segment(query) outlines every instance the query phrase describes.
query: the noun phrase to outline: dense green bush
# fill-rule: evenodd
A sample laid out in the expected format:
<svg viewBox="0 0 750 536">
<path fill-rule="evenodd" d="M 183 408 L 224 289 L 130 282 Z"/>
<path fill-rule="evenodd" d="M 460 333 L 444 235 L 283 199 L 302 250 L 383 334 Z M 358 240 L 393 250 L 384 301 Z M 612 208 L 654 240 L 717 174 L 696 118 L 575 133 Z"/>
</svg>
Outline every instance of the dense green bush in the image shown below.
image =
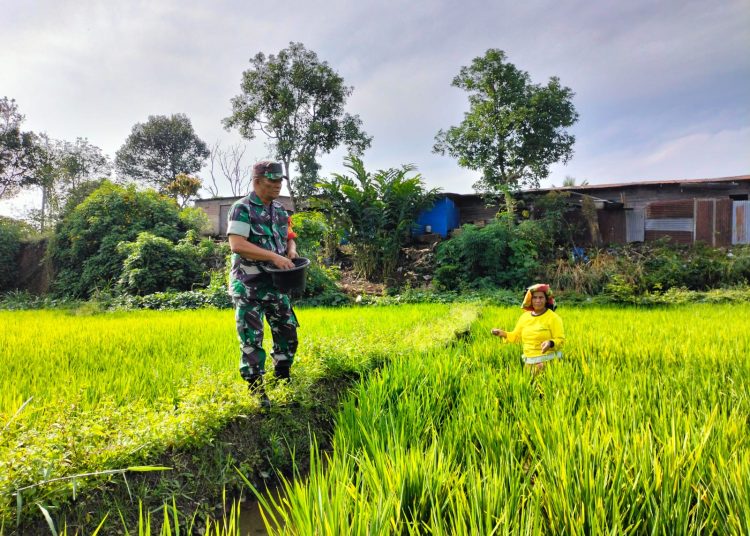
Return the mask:
<svg viewBox="0 0 750 536">
<path fill-rule="evenodd" d="M 340 290 L 336 283 L 340 278 L 340 273 L 336 267 L 327 267 L 314 261 L 310 266 L 307 273 L 306 286 L 304 293 L 296 302 L 302 305 L 311 306 L 336 306 L 345 305 L 351 303 L 350 297 Z"/>
<path fill-rule="evenodd" d="M 107 300 L 106 308 L 115 309 L 151 309 L 160 310 L 183 309 L 197 309 L 206 307 L 229 308 L 233 306 L 227 291 L 226 272 L 222 270 L 214 270 L 206 274 L 209 280 L 207 287 L 186 291 L 171 291 L 157 292 L 145 295 L 136 295 L 120 294 Z"/>
<path fill-rule="evenodd" d="M 734 283 L 741 284 L 750 284 L 750 246 L 738 246 L 734 247 L 728 256 L 729 261 L 728 280 Z"/>
<path fill-rule="evenodd" d="M 305 290 L 303 295 L 299 297 L 298 302 L 305 305 L 316 306 L 330 306 L 343 305 L 350 302 L 350 298 L 341 291 L 336 283 L 340 278 L 339 270 L 335 267 L 325 265 L 326 260 L 327 243 L 336 232 L 329 224 L 323 214 L 318 212 L 302 212 L 292 215 L 292 222 L 294 231 L 297 235 L 296 241 L 298 254 L 311 260 L 311 264 L 308 269 Z"/>
<path fill-rule="evenodd" d="M 49 253 L 57 270 L 57 276 L 53 284 L 54 291 L 59 295 L 87 298 L 97 290 L 112 287 L 121 274 L 126 253 L 117 249 L 118 243 L 135 241 L 140 233 L 145 231 L 174 243 L 181 239 L 189 229 L 198 230 L 202 220 L 193 211 L 188 213 L 181 212 L 176 203 L 152 190 L 140 191 L 133 186 L 123 187 L 106 181 L 58 224 L 50 244 Z"/>
<path fill-rule="evenodd" d="M 437 251 L 435 281 L 436 287 L 441 290 L 512 288 L 524 287 L 534 281 L 542 273 L 543 259 L 550 257 L 553 249 L 552 240 L 545 234 L 539 220 L 527 220 L 517 224 L 509 222 L 507 214 L 502 214 L 496 220 L 482 228 L 472 225 L 465 225 L 457 236 L 441 244 Z"/>
<path fill-rule="evenodd" d="M 644 277 L 643 286 L 649 290 L 667 290 L 674 287 L 683 287 L 695 290 L 705 290 L 718 287 L 725 281 L 728 274 L 729 265 L 728 260 L 724 251 L 698 244 L 692 246 L 676 245 L 671 244 L 667 241 L 660 241 L 650 247 L 651 251 L 644 260 Z"/>
<path fill-rule="evenodd" d="M 196 247 L 188 241 L 182 241 L 175 245 L 167 239 L 156 236 L 148 232 L 141 232 L 134 242 L 123 242 L 118 245 L 117 252 L 126 255 L 117 288 L 128 294 L 143 295 L 163 291 L 179 291 L 190 290 L 196 283 L 203 287 L 208 281 L 204 279 L 198 252 Z"/>
<path fill-rule="evenodd" d="M 306 258 L 315 259 L 320 257 L 326 237 L 330 230 L 324 215 L 318 212 L 301 212 L 295 213 L 292 217 L 292 228 L 297 235 L 296 242 L 298 254 Z"/>
</svg>

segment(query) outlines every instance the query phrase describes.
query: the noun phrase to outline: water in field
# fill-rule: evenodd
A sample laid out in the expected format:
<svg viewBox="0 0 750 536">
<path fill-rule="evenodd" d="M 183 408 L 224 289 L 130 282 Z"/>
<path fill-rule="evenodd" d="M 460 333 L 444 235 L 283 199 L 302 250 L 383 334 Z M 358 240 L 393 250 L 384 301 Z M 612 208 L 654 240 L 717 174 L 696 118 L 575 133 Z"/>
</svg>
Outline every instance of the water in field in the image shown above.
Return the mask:
<svg viewBox="0 0 750 536">
<path fill-rule="evenodd" d="M 268 534 L 261 512 L 261 506 L 258 500 L 252 495 L 241 505 L 240 518 L 240 534 L 243 536 L 264 536 Z M 282 504 L 283 488 L 279 487 L 268 487 L 265 494 L 266 499 L 277 504 Z M 278 512 L 275 516 L 279 517 Z"/>
</svg>

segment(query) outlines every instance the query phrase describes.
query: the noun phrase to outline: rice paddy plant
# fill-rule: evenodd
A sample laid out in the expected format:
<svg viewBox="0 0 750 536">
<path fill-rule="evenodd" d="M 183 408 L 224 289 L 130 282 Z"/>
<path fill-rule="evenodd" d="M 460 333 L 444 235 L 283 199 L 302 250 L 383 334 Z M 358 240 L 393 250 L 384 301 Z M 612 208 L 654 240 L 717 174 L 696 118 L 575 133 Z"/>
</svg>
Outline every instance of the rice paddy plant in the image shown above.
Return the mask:
<svg viewBox="0 0 750 536">
<path fill-rule="evenodd" d="M 0 518 L 7 525 L 22 513 L 36 511 L 34 504 L 55 505 L 79 493 L 106 473 L 107 478 L 126 478 L 120 469 L 143 464 L 168 448 L 187 448 L 209 442 L 214 433 L 237 415 L 258 411 L 258 400 L 249 396 L 237 372 L 239 356 L 232 311 L 202 310 L 174 312 L 148 311 L 82 316 L 56 311 L 0 312 L 0 370 Z M 324 377 L 336 377 L 348 371 L 361 373 L 400 354 L 448 345 L 458 330 L 465 329 L 477 315 L 477 307 L 437 305 L 377 308 L 298 310 L 300 345 L 295 365 L 294 392 L 271 392 L 270 396 L 302 396 L 310 384 Z M 270 349 L 270 332 L 265 337 Z"/>
<path fill-rule="evenodd" d="M 520 347 L 502 344 L 488 334 L 491 327 L 512 327 L 519 310 L 488 307 L 473 328 L 473 337 L 463 345 L 402 355 L 361 385 L 338 414 L 332 457 L 324 464 L 314 464 L 306 484 L 288 484 L 284 522 L 270 527 L 280 534 L 745 534 L 750 531 L 750 368 L 749 305 L 728 306 L 691 306 L 648 310 L 605 308 L 560 310 L 567 330 L 566 358 L 533 377 L 519 363 Z"/>
</svg>

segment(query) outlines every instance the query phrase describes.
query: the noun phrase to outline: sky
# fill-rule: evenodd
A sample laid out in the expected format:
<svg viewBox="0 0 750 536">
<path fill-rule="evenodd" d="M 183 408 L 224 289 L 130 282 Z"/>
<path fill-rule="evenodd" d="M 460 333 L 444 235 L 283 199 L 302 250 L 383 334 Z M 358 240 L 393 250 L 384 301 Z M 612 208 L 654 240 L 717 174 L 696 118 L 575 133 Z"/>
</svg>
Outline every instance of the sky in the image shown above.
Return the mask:
<svg viewBox="0 0 750 536">
<path fill-rule="evenodd" d="M 238 94 L 242 73 L 256 53 L 275 54 L 294 41 L 317 53 L 354 88 L 345 110 L 362 118 L 364 130 L 375 138 L 364 156 L 365 168 L 375 170 L 414 164 L 428 186 L 456 193 L 470 193 L 478 172 L 460 168 L 453 158 L 432 153 L 436 132 L 459 124 L 468 108 L 467 93 L 450 85 L 459 70 L 492 47 L 504 50 L 509 61 L 529 74 L 533 83 L 546 84 L 553 75 L 573 91 L 579 120 L 569 131 L 576 136 L 573 158 L 565 165 L 557 163 L 541 186 L 561 185 L 565 176 L 595 184 L 750 175 L 750 0 L 629 0 L 576 0 L 348 1 L 227 0 L 223 1 L 165 0 L 106 2 L 87 0 L 0 0 L 0 96 L 13 98 L 26 118 L 22 128 L 72 142 L 81 136 L 113 158 L 136 123 L 144 123 L 150 115 L 187 114 L 198 136 L 209 144 L 247 143 L 248 163 L 271 155 L 263 139 L 248 143 L 220 124 L 231 112 L 230 98 Z M 38 203 L 38 193 L 31 192 L 0 203 L 0 214 L 18 216 Z M 321 158 L 322 175 L 343 171 L 343 149 Z"/>
</svg>

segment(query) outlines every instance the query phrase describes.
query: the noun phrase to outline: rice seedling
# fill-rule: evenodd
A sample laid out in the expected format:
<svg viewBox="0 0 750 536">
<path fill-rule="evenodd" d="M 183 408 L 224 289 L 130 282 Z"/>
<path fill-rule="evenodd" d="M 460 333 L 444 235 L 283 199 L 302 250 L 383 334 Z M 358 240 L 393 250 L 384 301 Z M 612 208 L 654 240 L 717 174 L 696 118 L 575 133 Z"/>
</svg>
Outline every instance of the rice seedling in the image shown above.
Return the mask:
<svg viewBox="0 0 750 536">
<path fill-rule="evenodd" d="M 333 453 L 326 464 L 314 463 L 306 484 L 287 482 L 285 509 L 268 504 L 271 533 L 298 534 L 682 534 L 747 534 L 750 530 L 750 433 L 750 340 L 747 336 L 749 305 L 695 306 L 653 310 L 602 308 L 561 310 L 567 329 L 566 357 L 535 378 L 520 367 L 518 346 L 504 345 L 488 335 L 491 327 L 513 325 L 519 310 L 488 307 L 473 328 L 473 338 L 464 345 L 401 356 L 361 385 L 338 414 Z"/>
<path fill-rule="evenodd" d="M 0 508 L 0 521 L 7 526 L 23 513 L 39 513 L 35 504 L 58 505 L 104 478 L 121 478 L 127 467 L 141 466 L 169 448 L 186 448 L 207 443 L 219 429 L 236 416 L 258 411 L 258 400 L 249 396 L 237 372 L 239 354 L 231 311 L 204 310 L 173 312 L 137 312 L 82 316 L 55 311 L 0 312 L 0 370 Z M 351 371 L 361 373 L 406 352 L 447 345 L 455 336 L 455 330 L 465 329 L 476 316 L 477 306 L 423 306 L 299 311 L 301 344 L 295 365 L 295 390 L 300 394 L 318 379 Z M 271 391 L 271 397 L 285 395 Z"/>
</svg>

